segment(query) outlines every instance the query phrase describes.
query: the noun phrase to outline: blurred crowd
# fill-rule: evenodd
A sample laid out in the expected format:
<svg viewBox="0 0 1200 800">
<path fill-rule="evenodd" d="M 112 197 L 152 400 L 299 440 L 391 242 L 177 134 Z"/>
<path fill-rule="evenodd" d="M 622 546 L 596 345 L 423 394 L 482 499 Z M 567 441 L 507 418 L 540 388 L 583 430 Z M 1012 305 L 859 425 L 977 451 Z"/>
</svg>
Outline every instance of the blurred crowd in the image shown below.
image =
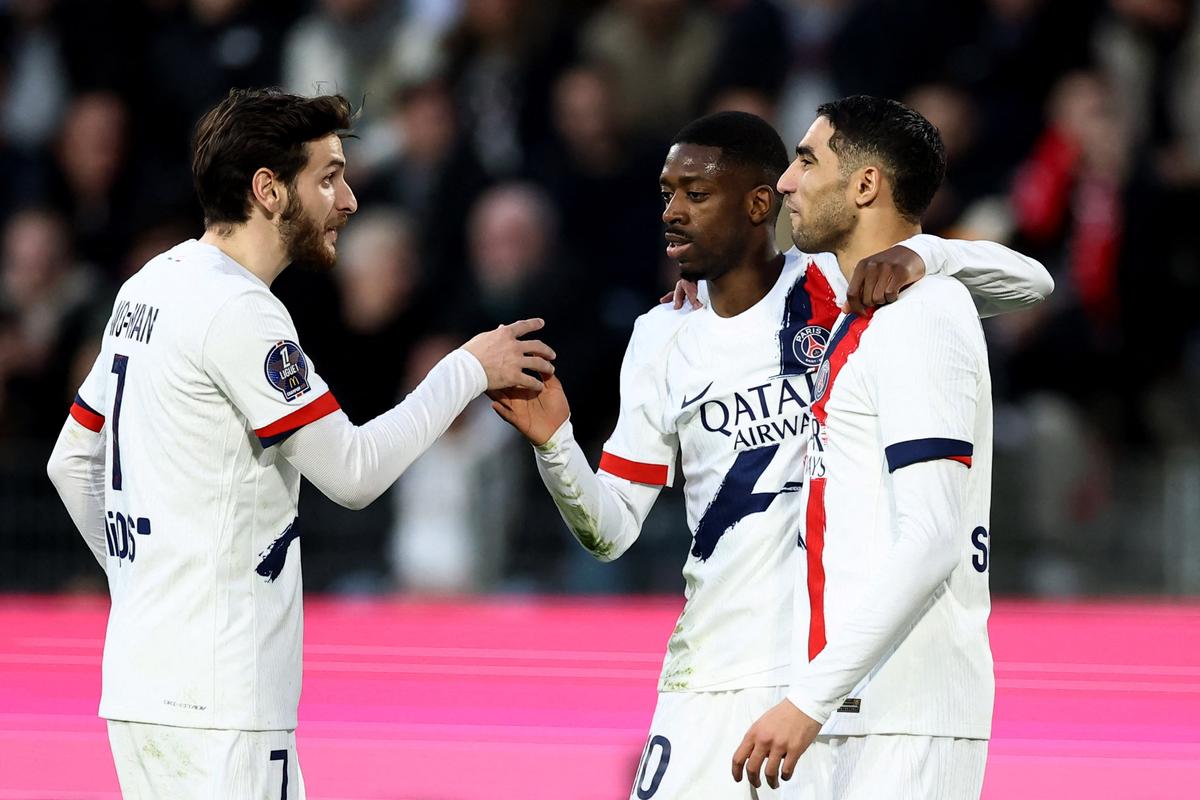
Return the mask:
<svg viewBox="0 0 1200 800">
<path fill-rule="evenodd" d="M 361 108 L 347 174 L 361 207 L 341 238 L 338 267 L 328 276 L 288 270 L 273 288 L 291 310 L 306 350 L 352 419 L 361 423 L 396 403 L 442 355 L 474 333 L 522 316 L 543 316 L 584 448 L 596 456 L 616 417 L 618 367 L 633 320 L 675 282 L 663 251 L 657 178 L 669 139 L 685 121 L 712 110 L 746 109 L 773 121 L 791 148 L 823 100 L 856 93 L 888 95 L 909 103 L 939 126 L 950 156 L 947 179 L 924 223 L 930 233 L 1001 241 L 1042 259 L 1058 283 L 1054 296 L 1037 310 L 987 322 L 997 403 L 993 584 L 999 591 L 1074 592 L 1172 589 L 1166 539 L 1200 535 L 1200 521 L 1171 511 L 1197 499 L 1190 481 L 1200 440 L 1200 213 L 1200 11 L 1188 0 L 36 0 L 0 2 L 0 342 L 0 589 L 95 587 L 101 577 L 40 472 L 76 387 L 92 362 L 116 287 L 153 255 L 202 231 L 187 169 L 191 125 L 232 86 L 279 85 L 299 93 L 341 92 Z M 301 503 L 307 586 L 345 591 L 674 591 L 688 544 L 680 497 L 666 493 L 636 548 L 616 565 L 594 565 L 572 542 L 536 477 L 527 447 L 483 403 L 473 406 L 389 494 L 363 513 L 343 512 L 306 487 Z"/>
</svg>

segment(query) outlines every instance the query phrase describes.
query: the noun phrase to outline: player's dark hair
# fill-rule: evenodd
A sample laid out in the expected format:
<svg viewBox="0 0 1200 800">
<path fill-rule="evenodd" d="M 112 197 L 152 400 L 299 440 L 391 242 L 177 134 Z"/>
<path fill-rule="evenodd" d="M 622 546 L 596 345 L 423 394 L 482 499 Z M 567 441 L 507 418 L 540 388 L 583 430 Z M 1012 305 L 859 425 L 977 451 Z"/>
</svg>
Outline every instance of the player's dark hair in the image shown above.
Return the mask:
<svg viewBox="0 0 1200 800">
<path fill-rule="evenodd" d="M 689 123 L 676 134 L 671 144 L 690 144 L 720 148 L 724 162 L 761 171 L 761 180 L 774 189 L 781 175 L 789 166 L 788 151 L 780 136 L 767 121 L 753 114 L 735 111 L 726 111 L 707 115 Z"/>
<path fill-rule="evenodd" d="M 260 167 L 270 169 L 289 187 L 308 161 L 306 143 L 333 134 L 343 135 L 350 127 L 353 115 L 350 102 L 342 95 L 326 95 L 309 98 L 291 94 L 275 88 L 261 89 L 235 89 L 201 118 L 196 127 L 192 145 L 192 170 L 195 189 L 208 226 L 237 224 L 249 219 L 251 208 L 250 196 L 251 178 Z"/>
<path fill-rule="evenodd" d="M 869 160 L 877 159 L 892 185 L 893 201 L 900 215 L 916 223 L 928 207 L 945 174 L 946 158 L 944 145 L 936 127 L 914 110 L 897 101 L 874 96 L 856 95 L 823 104 L 817 108 L 817 115 L 826 117 L 835 130 L 828 145 L 838 156 L 844 172 L 856 169 Z"/>
</svg>

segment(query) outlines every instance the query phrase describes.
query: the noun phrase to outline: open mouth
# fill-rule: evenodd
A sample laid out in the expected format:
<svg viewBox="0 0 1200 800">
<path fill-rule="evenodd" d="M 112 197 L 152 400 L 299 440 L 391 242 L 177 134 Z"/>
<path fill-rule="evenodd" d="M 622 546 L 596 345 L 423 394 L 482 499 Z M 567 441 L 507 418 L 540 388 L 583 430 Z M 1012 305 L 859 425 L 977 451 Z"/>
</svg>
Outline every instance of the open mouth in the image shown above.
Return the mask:
<svg viewBox="0 0 1200 800">
<path fill-rule="evenodd" d="M 686 237 L 673 233 L 667 233 L 665 237 L 667 241 L 666 254 L 670 259 L 677 259 L 686 254 L 692 245 L 692 241 Z"/>
</svg>

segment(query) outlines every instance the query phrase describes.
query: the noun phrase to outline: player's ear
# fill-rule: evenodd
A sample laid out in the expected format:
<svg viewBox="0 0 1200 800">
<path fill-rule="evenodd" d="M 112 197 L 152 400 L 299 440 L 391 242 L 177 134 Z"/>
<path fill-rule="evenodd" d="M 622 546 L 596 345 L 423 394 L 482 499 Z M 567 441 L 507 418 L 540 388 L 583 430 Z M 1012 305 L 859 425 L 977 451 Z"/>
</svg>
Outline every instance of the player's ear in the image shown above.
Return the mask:
<svg viewBox="0 0 1200 800">
<path fill-rule="evenodd" d="M 252 198 L 255 204 L 260 205 L 269 217 L 282 211 L 287 206 L 286 189 L 272 170 L 264 167 L 257 170 L 252 177 L 251 188 Z"/>
<path fill-rule="evenodd" d="M 855 193 L 855 200 L 858 207 L 864 207 L 872 204 L 879 196 L 882 189 L 883 176 L 881 171 L 877 166 L 869 165 L 858 170 L 851 180 Z"/>
<path fill-rule="evenodd" d="M 773 187 L 766 185 L 758 185 L 747 195 L 748 211 L 752 223 L 756 225 L 760 224 L 771 219 L 776 200 L 776 195 Z"/>
</svg>

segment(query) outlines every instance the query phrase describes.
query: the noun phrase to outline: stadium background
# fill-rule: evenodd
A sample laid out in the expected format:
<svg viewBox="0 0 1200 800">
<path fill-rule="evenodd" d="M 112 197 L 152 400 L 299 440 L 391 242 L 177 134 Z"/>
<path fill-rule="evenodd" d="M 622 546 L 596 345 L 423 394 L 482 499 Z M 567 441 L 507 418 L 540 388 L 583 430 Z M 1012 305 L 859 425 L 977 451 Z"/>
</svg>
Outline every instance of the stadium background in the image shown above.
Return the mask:
<svg viewBox="0 0 1200 800">
<path fill-rule="evenodd" d="M 766 116 L 794 145 L 822 100 L 862 91 L 904 99 L 936 123 L 948 145 L 949 174 L 924 223 L 931 233 L 1000 240 L 1040 258 L 1056 279 L 1056 294 L 1036 310 L 986 322 L 996 396 L 992 584 L 997 596 L 1042 598 L 1157 597 L 1156 614 L 1173 614 L 1180 643 L 1195 639 L 1200 575 L 1200 75 L 1200 14 L 1188 0 L 364 0 L 0 0 L 0 500 L 0 605 L 11 614 L 71 601 L 31 599 L 29 593 L 88 596 L 103 591 L 102 577 L 44 477 L 44 465 L 75 389 L 93 359 L 116 286 L 155 253 L 202 231 L 187 172 L 192 122 L 231 87 L 277 84 L 301 93 L 340 91 L 362 106 L 356 138 L 347 142 L 348 176 L 361 206 L 340 240 L 338 269 L 326 276 L 290 270 L 273 287 L 292 311 L 306 350 L 353 420 L 360 423 L 394 404 L 441 355 L 473 333 L 522 316 L 544 316 L 584 449 L 595 455 L 615 420 L 617 368 L 633 320 L 675 281 L 663 255 L 656 179 L 668 140 L 686 120 L 705 112 L 736 107 Z M 306 486 L 301 497 L 305 580 L 308 590 L 365 603 L 448 596 L 433 607 L 493 608 L 462 595 L 496 596 L 498 609 L 547 595 L 678 596 L 687 538 L 679 493 L 664 493 L 634 551 L 612 565 L 595 564 L 572 542 L 539 484 L 527 447 L 480 403 L 371 508 L 357 514 L 336 508 Z M 1200 675 L 1199 655 L 1168 648 L 1179 676 Z M 1194 726 L 1174 738 L 1200 742 Z"/>
</svg>

